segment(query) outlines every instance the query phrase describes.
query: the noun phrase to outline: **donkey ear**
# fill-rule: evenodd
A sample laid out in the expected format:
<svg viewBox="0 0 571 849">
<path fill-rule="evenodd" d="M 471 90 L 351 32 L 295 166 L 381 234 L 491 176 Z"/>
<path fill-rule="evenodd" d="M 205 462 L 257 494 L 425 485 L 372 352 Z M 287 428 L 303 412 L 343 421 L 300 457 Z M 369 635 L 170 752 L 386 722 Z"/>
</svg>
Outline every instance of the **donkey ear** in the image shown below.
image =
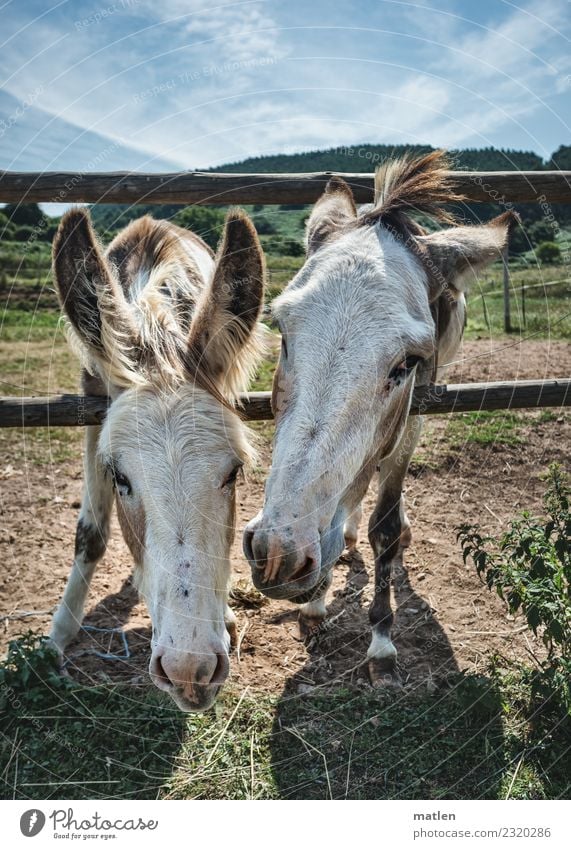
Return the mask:
<svg viewBox="0 0 571 849">
<path fill-rule="evenodd" d="M 212 375 L 215 380 L 225 380 L 232 370 L 240 370 L 255 344 L 255 331 L 263 304 L 265 267 L 263 254 L 256 230 L 247 215 L 241 209 L 232 209 L 227 216 L 223 236 L 217 253 L 215 271 L 210 283 L 203 292 L 190 328 L 189 347 L 197 353 L 204 369 Z"/>
<path fill-rule="evenodd" d="M 80 339 L 88 348 L 102 354 L 104 347 L 102 337 L 102 319 L 97 292 L 115 289 L 116 284 L 106 262 L 91 224 L 90 216 L 86 210 L 77 208 L 69 211 L 63 216 L 53 243 L 53 266 L 55 283 L 61 306 Z"/>
<path fill-rule="evenodd" d="M 131 310 L 120 285 L 104 256 L 92 227 L 88 212 L 79 208 L 68 211 L 63 217 L 54 240 L 53 251 L 53 268 L 57 293 L 63 310 L 67 316 L 77 337 L 87 353 L 89 362 L 97 363 L 100 373 L 112 384 L 118 386 L 130 386 L 137 378 L 136 357 L 138 334 Z"/>
<path fill-rule="evenodd" d="M 308 255 L 312 253 L 330 238 L 336 235 L 342 228 L 356 218 L 356 209 L 353 194 L 349 185 L 340 177 L 334 176 L 328 182 L 323 195 L 315 204 L 307 223 L 307 249 Z"/>
<path fill-rule="evenodd" d="M 478 271 L 499 258 L 507 245 L 511 230 L 520 220 L 516 212 L 508 211 L 493 219 L 485 225 L 469 226 L 460 226 L 437 232 L 427 236 L 417 236 L 415 240 L 420 249 L 420 253 L 429 271 L 430 302 L 436 299 L 448 285 L 460 292 L 465 292 L 474 281 Z"/>
</svg>

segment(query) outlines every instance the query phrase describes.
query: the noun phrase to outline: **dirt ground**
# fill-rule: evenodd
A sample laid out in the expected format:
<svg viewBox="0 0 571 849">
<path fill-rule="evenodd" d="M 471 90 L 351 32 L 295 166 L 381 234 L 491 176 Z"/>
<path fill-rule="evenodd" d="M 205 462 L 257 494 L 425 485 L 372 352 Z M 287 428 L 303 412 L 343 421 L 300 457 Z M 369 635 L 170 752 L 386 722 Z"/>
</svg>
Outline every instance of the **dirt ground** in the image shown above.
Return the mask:
<svg viewBox="0 0 571 849">
<path fill-rule="evenodd" d="M 522 620 L 507 617 L 503 604 L 480 583 L 471 564 L 464 566 L 454 528 L 464 521 L 476 522 L 497 533 L 520 508 L 541 509 L 542 475 L 553 459 L 568 466 L 571 431 L 571 414 L 554 409 L 549 420 L 539 412 L 524 412 L 517 432 L 522 442 L 514 445 L 462 443 L 450 438 L 451 416 L 426 418 L 423 437 L 406 481 L 407 510 L 412 521 L 413 542 L 405 558 L 405 568 L 394 577 L 396 616 L 394 635 L 405 684 L 431 688 L 453 670 L 482 670 L 493 653 L 519 659 L 542 652 L 540 642 L 529 636 Z M 52 466 L 26 465 L 16 452 L 0 463 L 0 636 L 3 649 L 11 637 L 30 628 L 48 633 L 50 615 L 61 596 L 72 560 L 75 524 L 81 489 L 81 463 L 72 460 Z M 372 555 L 366 539 L 366 521 L 376 499 L 372 488 L 366 499 L 364 519 L 356 552 L 338 563 L 329 597 L 328 620 L 310 641 L 300 640 L 295 606 L 272 601 L 258 609 L 236 608 L 241 650 L 231 660 L 233 682 L 269 692 L 281 692 L 287 680 L 297 691 L 334 682 L 366 685 L 362 664 L 368 643 L 367 610 L 372 590 Z M 68 670 L 83 681 L 127 680 L 144 685 L 149 653 L 150 619 L 130 582 L 131 558 L 114 521 L 111 544 L 93 580 L 88 600 L 85 625 L 124 629 L 130 653 L 128 660 L 103 659 L 94 654 L 97 649 L 121 654 L 124 648 L 119 638 L 86 630 L 69 648 Z M 449 382 L 568 377 L 571 372 L 571 343 L 502 340 L 469 341 L 447 376 Z M 232 554 L 236 581 L 249 579 L 249 569 L 240 551 L 243 526 L 261 508 L 263 493 L 263 474 L 239 484 L 237 532 Z M 264 468 L 270 466 L 270 445 L 263 448 Z"/>
</svg>

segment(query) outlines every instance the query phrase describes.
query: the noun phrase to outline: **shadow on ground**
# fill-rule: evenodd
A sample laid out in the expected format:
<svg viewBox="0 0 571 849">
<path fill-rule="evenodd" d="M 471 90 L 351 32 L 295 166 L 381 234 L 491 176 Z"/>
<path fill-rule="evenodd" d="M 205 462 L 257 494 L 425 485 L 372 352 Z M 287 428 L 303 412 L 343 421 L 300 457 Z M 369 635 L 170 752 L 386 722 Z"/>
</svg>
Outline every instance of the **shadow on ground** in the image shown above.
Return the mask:
<svg viewBox="0 0 571 849">
<path fill-rule="evenodd" d="M 16 662 L 0 667 L 0 798 L 43 799 L 156 798 L 175 770 L 175 763 L 183 742 L 187 719 L 168 698 L 154 689 L 141 673 L 147 662 L 149 632 L 127 631 L 128 646 L 142 648 L 127 660 L 103 661 L 95 651 L 122 652 L 122 641 L 109 633 L 85 631 L 71 646 L 67 664 L 68 676 L 60 676 L 36 635 L 26 635 L 19 640 L 20 649 Z M 99 623 L 101 618 L 119 628 L 127 621 L 129 612 L 138 598 L 127 580 L 120 591 L 102 600 L 86 617 L 86 622 Z M 121 665 L 128 683 L 111 682 L 105 672 L 109 665 Z M 96 675 L 90 673 L 90 663 L 100 672 Z"/>
<path fill-rule="evenodd" d="M 308 644 L 309 658 L 305 667 L 289 679 L 278 702 L 271 745 L 272 771 L 282 799 L 372 798 L 379 799 L 497 798 L 506 766 L 501 701 L 496 685 L 485 676 L 464 677 L 457 668 L 449 641 L 429 605 L 412 589 L 404 567 L 395 574 L 395 599 L 398 610 L 394 635 L 399 652 L 400 670 L 405 685 L 402 689 L 372 690 L 366 680 L 366 668 L 353 662 L 357 645 L 364 659 L 369 639 L 366 607 L 361 601 L 368 577 L 358 553 L 350 559 L 346 584 L 329 607 L 326 623 Z"/>
<path fill-rule="evenodd" d="M 66 669 L 74 679 L 85 684 L 97 684 L 103 682 L 142 684 L 147 682 L 151 632 L 150 627 L 127 627 L 132 611 L 141 600 L 129 576 L 119 590 L 104 597 L 93 607 L 86 612 L 82 629 L 76 639 L 70 644 L 66 653 Z"/>
</svg>

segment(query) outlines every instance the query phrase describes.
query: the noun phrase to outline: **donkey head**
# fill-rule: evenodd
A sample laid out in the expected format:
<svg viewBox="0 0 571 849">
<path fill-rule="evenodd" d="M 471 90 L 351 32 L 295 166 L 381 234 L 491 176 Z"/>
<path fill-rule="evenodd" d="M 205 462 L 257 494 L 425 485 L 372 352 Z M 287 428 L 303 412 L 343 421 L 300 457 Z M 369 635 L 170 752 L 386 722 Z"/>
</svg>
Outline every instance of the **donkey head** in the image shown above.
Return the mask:
<svg viewBox="0 0 571 849">
<path fill-rule="evenodd" d="M 165 264 L 156 264 L 147 232 L 145 249 L 127 281 L 114 259 L 136 255 L 126 249 L 126 230 L 103 254 L 85 212 L 76 209 L 64 217 L 54 244 L 54 271 L 59 296 L 88 371 L 100 379 L 113 400 L 99 438 L 96 470 L 86 467 L 86 475 L 103 474 L 114 487 L 120 525 L 135 561 L 135 580 L 148 605 L 153 625 L 151 675 L 155 685 L 169 692 L 182 710 L 203 710 L 211 704 L 229 671 L 228 594 L 230 575 L 230 550 L 235 524 L 235 482 L 240 468 L 253 455 L 246 430 L 233 408 L 237 393 L 245 388 L 246 375 L 259 353 L 257 321 L 263 300 L 263 258 L 257 235 L 247 216 L 237 211 L 229 214 L 218 255 L 214 261 L 203 244 L 200 265 L 210 267 L 209 277 L 200 280 L 198 300 L 192 303 L 190 322 L 178 322 L 171 305 L 187 296 L 183 269 L 188 267 L 188 253 L 198 247 L 164 222 L 155 248 Z M 146 221 L 146 229 L 159 223 Z M 145 278 L 141 297 L 140 276 Z"/>
<path fill-rule="evenodd" d="M 303 267 L 272 307 L 282 335 L 282 350 L 274 381 L 273 398 L 276 428 L 272 467 L 267 481 L 264 508 L 245 530 L 244 546 L 256 586 L 269 596 L 305 602 L 322 593 L 331 567 L 343 550 L 343 524 L 361 501 L 378 461 L 393 450 L 403 430 L 416 378 L 429 382 L 437 337 L 430 305 L 441 297 L 460 298 L 474 271 L 496 258 L 506 241 L 509 219 L 504 215 L 484 226 L 458 226 L 428 235 L 403 212 L 408 206 L 438 214 L 440 202 L 456 198 L 446 184 L 445 163 L 439 154 L 421 160 L 392 163 L 377 175 L 375 206 L 358 214 L 349 185 L 334 177 L 310 215 L 307 233 L 307 257 Z"/>
</svg>

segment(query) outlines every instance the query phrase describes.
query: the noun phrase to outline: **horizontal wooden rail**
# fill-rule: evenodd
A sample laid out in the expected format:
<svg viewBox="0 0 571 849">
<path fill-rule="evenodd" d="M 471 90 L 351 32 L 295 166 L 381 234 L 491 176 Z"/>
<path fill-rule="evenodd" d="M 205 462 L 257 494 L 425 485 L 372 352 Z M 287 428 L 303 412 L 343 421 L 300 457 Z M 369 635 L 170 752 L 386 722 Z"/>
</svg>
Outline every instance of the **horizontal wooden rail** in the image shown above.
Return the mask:
<svg viewBox="0 0 571 849">
<path fill-rule="evenodd" d="M 333 172 L 277 174 L 247 174 L 204 172 L 157 173 L 109 172 L 105 173 L 37 172 L 18 172 L 0 171 L 0 202 L 114 203 L 227 204 L 253 204 L 313 203 L 319 196 Z M 530 202 L 563 203 L 571 202 L 571 171 L 519 171 L 473 172 L 451 172 L 458 190 L 470 201 L 509 203 Z M 343 173 L 343 177 L 351 184 L 358 203 L 372 201 L 373 174 Z"/>
<path fill-rule="evenodd" d="M 503 382 L 450 385 L 437 384 L 415 391 L 411 410 L 411 414 L 445 414 L 472 411 L 571 406 L 571 379 L 555 380 Z M 49 397 L 0 397 L 0 427 L 71 426 L 97 425 L 103 423 L 109 404 L 109 399 L 95 396 L 62 395 Z M 253 392 L 243 397 L 244 417 L 250 421 L 267 420 L 272 418 L 269 392 Z"/>
</svg>

